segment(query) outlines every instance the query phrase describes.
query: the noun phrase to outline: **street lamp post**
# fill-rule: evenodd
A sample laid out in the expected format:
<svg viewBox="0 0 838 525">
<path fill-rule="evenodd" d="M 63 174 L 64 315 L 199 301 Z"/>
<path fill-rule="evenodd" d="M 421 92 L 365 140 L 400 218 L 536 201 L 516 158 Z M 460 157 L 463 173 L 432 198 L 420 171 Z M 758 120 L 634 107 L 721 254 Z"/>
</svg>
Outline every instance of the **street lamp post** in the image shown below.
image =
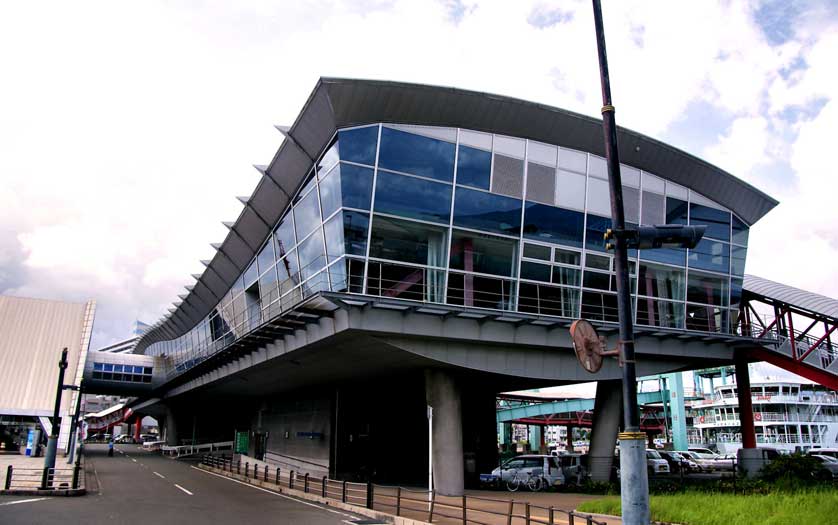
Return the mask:
<svg viewBox="0 0 838 525">
<path fill-rule="evenodd" d="M 703 236 L 706 226 L 660 225 L 627 229 L 625 221 L 616 126 L 610 88 L 610 84 L 600 0 L 592 0 L 597 43 L 603 105 L 601 110 L 605 147 L 609 178 L 612 226 L 605 235 L 606 249 L 614 251 L 618 309 L 619 331 L 618 351 L 622 368 L 623 411 L 624 429 L 619 435 L 622 518 L 625 525 L 647 525 L 650 521 L 648 482 L 645 451 L 646 435 L 640 431 L 637 397 L 633 319 L 628 263 L 628 249 L 653 249 L 665 247 L 694 248 Z"/>
<path fill-rule="evenodd" d="M 51 431 L 48 440 L 44 466 L 47 469 L 54 469 L 57 451 L 57 446 L 61 424 L 59 415 L 62 393 L 64 387 L 64 379 L 65 371 L 68 365 L 67 359 L 68 349 L 64 348 L 62 352 L 61 359 L 59 363 L 59 371 L 57 387 Z"/>
</svg>

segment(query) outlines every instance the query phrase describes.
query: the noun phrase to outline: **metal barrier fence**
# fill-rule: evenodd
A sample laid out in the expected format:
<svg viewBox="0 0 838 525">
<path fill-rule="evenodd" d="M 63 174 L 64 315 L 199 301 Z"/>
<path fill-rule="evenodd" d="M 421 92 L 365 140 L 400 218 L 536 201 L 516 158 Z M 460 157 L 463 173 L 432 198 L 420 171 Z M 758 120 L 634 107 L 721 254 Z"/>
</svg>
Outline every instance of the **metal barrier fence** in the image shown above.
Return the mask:
<svg viewBox="0 0 838 525">
<path fill-rule="evenodd" d="M 81 466 L 77 464 L 72 468 L 67 469 L 45 468 L 16 468 L 10 464 L 7 468 L 4 485 L 4 490 L 27 489 L 78 489 L 79 485 Z"/>
<path fill-rule="evenodd" d="M 470 495 L 456 496 L 446 496 L 433 491 L 368 483 L 359 483 L 330 479 L 326 477 L 316 478 L 290 470 L 284 471 L 279 467 L 272 469 L 266 464 L 262 467 L 230 458 L 206 455 L 201 459 L 204 465 L 257 480 L 272 483 L 279 488 L 288 488 L 319 495 L 320 497 L 382 511 L 399 516 L 412 517 L 438 523 L 490 525 L 497 523 L 530 525 L 535 524 L 554 525 L 561 521 L 573 525 L 606 525 L 592 516 L 550 506 L 538 505 L 521 501 L 494 499 Z M 494 522 L 486 521 L 494 518 Z"/>
</svg>

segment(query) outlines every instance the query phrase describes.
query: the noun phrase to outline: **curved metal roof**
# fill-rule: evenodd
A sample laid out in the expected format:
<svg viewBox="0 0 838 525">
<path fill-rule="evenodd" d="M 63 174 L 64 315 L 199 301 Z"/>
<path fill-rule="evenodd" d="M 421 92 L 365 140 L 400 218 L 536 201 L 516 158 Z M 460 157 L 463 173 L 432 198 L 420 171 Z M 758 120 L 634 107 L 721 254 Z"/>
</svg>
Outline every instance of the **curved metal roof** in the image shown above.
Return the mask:
<svg viewBox="0 0 838 525">
<path fill-rule="evenodd" d="M 779 283 L 753 275 L 745 275 L 743 289 L 748 293 L 770 299 L 823 316 L 838 320 L 838 300 L 818 294 Z"/>
<path fill-rule="evenodd" d="M 601 120 L 557 108 L 513 98 L 452 88 L 385 81 L 321 78 L 290 130 L 280 129 L 286 137 L 269 166 L 260 169 L 264 175 L 222 243 L 214 246 L 218 251 L 179 305 L 150 329 L 139 342 L 134 352 L 142 352 L 149 344 L 178 337 L 196 325 L 223 297 L 236 277 L 241 274 L 286 208 L 313 163 L 338 128 L 377 122 L 455 127 L 513 136 L 604 155 Z M 715 166 L 666 144 L 624 128 L 618 128 L 621 159 L 624 163 L 650 172 L 696 191 L 732 210 L 748 224 L 752 224 L 778 204 L 776 200 Z"/>
</svg>

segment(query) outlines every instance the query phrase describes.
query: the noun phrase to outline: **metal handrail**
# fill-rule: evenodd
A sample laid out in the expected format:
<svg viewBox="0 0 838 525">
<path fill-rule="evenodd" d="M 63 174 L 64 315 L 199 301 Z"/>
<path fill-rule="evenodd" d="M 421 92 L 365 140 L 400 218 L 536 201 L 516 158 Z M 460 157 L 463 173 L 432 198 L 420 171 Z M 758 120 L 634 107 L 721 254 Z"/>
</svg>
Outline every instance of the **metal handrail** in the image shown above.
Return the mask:
<svg viewBox="0 0 838 525">
<path fill-rule="evenodd" d="M 252 470 L 246 462 L 244 477 L 262 482 L 310 493 L 313 485 L 318 485 L 321 498 L 347 503 L 360 502 L 369 509 L 381 508 L 394 509 L 396 516 L 404 516 L 405 511 L 419 515 L 431 523 L 434 516 L 460 520 L 462 524 L 490 525 L 475 518 L 475 514 L 487 514 L 506 517 L 508 525 L 515 519 L 523 519 L 527 525 L 534 524 L 554 525 L 556 513 L 566 516 L 566 521 L 571 524 L 602 525 L 606 523 L 594 519 L 591 515 L 549 506 L 541 506 L 525 502 L 519 502 L 466 495 L 460 496 L 449 496 L 430 491 L 406 487 L 330 479 L 326 477 L 316 480 L 305 474 L 302 486 L 297 485 L 299 476 L 292 470 L 282 479 L 280 468 L 276 467 L 276 475 L 269 480 L 267 463 L 264 468 L 264 475 L 259 477 L 259 466 Z M 240 465 L 228 458 L 206 455 L 200 460 L 203 465 L 231 473 L 241 474 Z M 506 508 L 505 512 L 473 506 L 475 501 L 500 504 Z M 533 515 L 533 510 L 545 511 L 545 516 Z M 523 506 L 523 513 L 515 513 L 516 505 Z"/>
</svg>

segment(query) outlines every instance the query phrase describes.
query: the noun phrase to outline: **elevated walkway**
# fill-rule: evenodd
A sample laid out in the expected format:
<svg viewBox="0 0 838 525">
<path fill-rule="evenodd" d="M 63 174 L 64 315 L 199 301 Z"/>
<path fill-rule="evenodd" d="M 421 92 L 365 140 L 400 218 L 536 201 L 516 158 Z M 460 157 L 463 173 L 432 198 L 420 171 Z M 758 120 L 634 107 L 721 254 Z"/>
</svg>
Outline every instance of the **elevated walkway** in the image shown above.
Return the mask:
<svg viewBox="0 0 838 525">
<path fill-rule="evenodd" d="M 752 359 L 767 362 L 832 389 L 838 389 L 838 300 L 833 299 L 755 276 L 746 274 L 740 310 L 740 327 L 742 335 L 751 337 L 760 345 L 747 351 Z M 764 321 L 757 310 L 769 310 L 775 313 Z"/>
</svg>

